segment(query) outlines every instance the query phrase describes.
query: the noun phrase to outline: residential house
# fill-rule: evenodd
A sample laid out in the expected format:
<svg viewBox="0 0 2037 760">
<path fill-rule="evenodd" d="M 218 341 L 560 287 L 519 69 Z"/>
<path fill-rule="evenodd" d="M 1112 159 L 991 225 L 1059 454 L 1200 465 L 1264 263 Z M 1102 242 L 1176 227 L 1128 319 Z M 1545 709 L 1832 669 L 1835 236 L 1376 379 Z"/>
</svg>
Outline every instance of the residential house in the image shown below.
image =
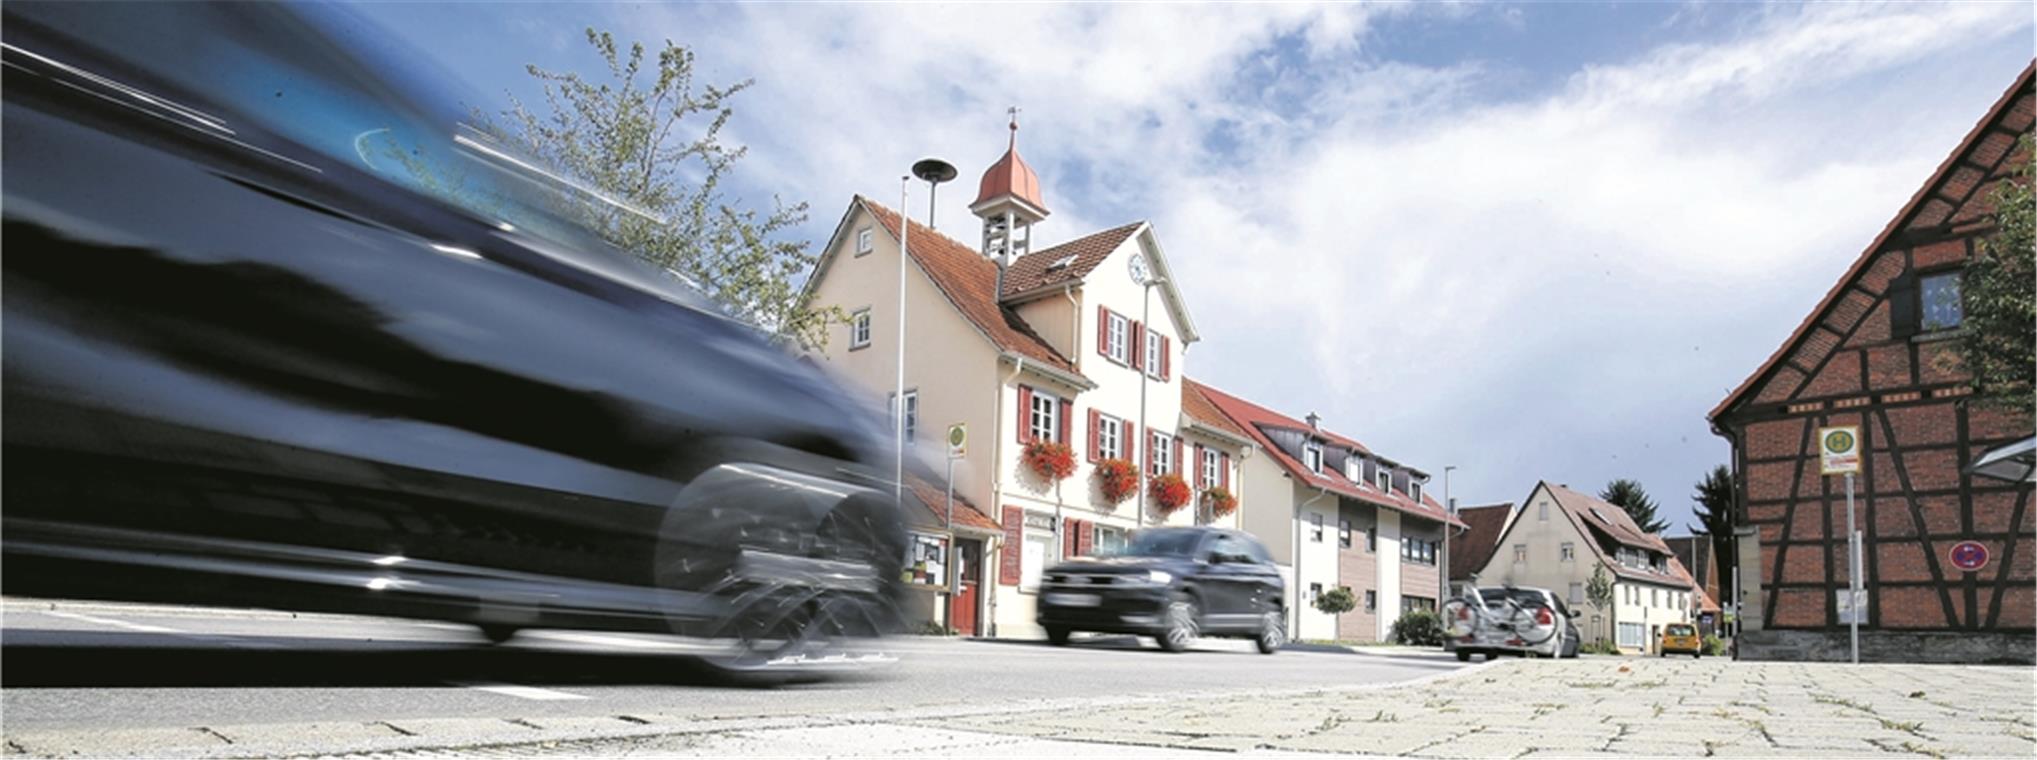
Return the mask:
<svg viewBox="0 0 2037 760">
<path fill-rule="evenodd" d="M 1190 397 L 1199 397 L 1248 436 L 1258 451 L 1243 466 L 1243 529 L 1261 538 L 1286 573 L 1291 634 L 1304 639 L 1386 640 L 1392 623 L 1406 610 L 1436 609 L 1441 592 L 1442 536 L 1448 518 L 1440 504 L 1425 492 L 1429 474 L 1374 452 L 1354 440 L 1325 429 L 1315 414 L 1301 421 L 1190 379 L 1185 383 Z M 1338 587 L 1347 588 L 1358 602 L 1355 610 L 1334 616 L 1316 609 L 1312 602 L 1321 592 Z"/>
<path fill-rule="evenodd" d="M 1976 404 L 1958 356 L 1963 268 L 1992 229 L 1990 192 L 2010 174 L 2019 139 L 2032 134 L 2033 70 L 2027 67 L 1773 354 L 1708 414 L 1713 430 L 1731 443 L 1739 506 L 1738 601 L 1744 605 L 1738 656 L 1755 659 L 1848 659 L 1849 629 L 1840 612 L 1849 584 L 1848 480 L 1820 474 L 1818 430 L 1835 426 L 1856 426 L 1864 457 L 1854 483 L 1855 529 L 1864 536 L 1862 579 L 1866 594 L 1859 636 L 1862 660 L 2031 661 L 2037 644 L 2032 622 L 2037 619 L 2037 516 L 2030 482 L 1977 477 L 1967 470 L 1985 451 L 2033 436 L 2031 410 Z"/>
<path fill-rule="evenodd" d="M 1152 224 L 1137 221 L 1049 246 L 1034 246 L 1033 233 L 1049 215 L 1037 176 L 1015 150 L 1016 124 L 1010 148 L 982 176 L 972 210 L 982 220 L 980 245 L 965 244 L 865 197 L 852 198 L 807 283 L 815 305 L 841 307 L 850 317 L 812 357 L 818 364 L 887 400 L 898 384 L 900 237 L 906 238 L 904 406 L 914 458 L 920 471 L 939 472 L 949 425 L 966 425 L 968 443 L 952 479 L 956 501 L 998 527 L 996 535 L 955 535 L 958 552 L 990 592 L 948 600 L 958 631 L 999 636 L 1039 636 L 1034 595 L 1040 572 L 1062 557 L 1105 551 L 1141 525 L 1237 524 L 1237 513 L 1214 515 L 1201 496 L 1211 487 L 1236 487 L 1238 465 L 1250 443 L 1216 414 L 1185 411 L 1182 377 L 1188 347 L 1199 340 L 1194 323 Z M 1104 498 L 1096 471 L 1109 458 L 1132 462 L 1152 476 L 1176 474 L 1191 482 L 1198 497 L 1170 512 L 1142 493 L 1115 504 Z M 1024 451 L 1033 442 L 1065 443 L 1074 453 L 1074 475 L 1055 483 L 1025 464 Z M 939 531 L 918 530 L 914 542 L 931 550 L 949 539 Z M 1142 267 L 1155 285 L 1144 287 L 1130 273 Z M 940 586 L 929 581 L 923 591 L 936 595 Z"/>
<path fill-rule="evenodd" d="M 1465 586 L 1473 582 L 1473 578 L 1482 571 L 1497 545 L 1498 540 L 1515 512 L 1513 503 L 1498 503 L 1460 508 L 1456 515 L 1464 524 L 1464 528 L 1452 534 L 1449 549 L 1449 577 L 1453 596 L 1461 594 Z"/>
<path fill-rule="evenodd" d="M 1624 652 L 1654 652 L 1663 624 L 1692 622 L 1695 585 L 1660 537 L 1642 531 L 1621 507 L 1547 481 L 1538 483 L 1509 520 L 1496 543 L 1496 549 L 1478 575 L 1480 585 L 1507 585 L 1545 588 L 1561 596 L 1578 615 L 1576 625 L 1585 642 L 1599 642 L 1611 637 Z M 1609 604 L 1602 607 L 1590 603 L 1588 589 L 1595 571 L 1602 569 L 1613 593 Z"/>
</svg>

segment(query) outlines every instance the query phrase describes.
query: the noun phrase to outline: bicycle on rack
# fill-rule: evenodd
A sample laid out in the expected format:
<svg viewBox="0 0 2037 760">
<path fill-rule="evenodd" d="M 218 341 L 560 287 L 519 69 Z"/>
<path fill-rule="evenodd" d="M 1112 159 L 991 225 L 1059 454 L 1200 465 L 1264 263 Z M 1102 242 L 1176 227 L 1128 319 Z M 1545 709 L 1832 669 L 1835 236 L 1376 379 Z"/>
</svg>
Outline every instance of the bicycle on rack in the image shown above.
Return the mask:
<svg viewBox="0 0 2037 760">
<path fill-rule="evenodd" d="M 1483 654 L 1489 659 L 1500 654 L 1531 655 L 1545 657 L 1565 656 L 1566 648 L 1559 637 L 1567 614 L 1556 597 L 1545 589 L 1522 587 L 1467 587 L 1464 593 L 1445 602 L 1439 611 L 1449 641 L 1460 661 L 1468 661 L 1473 654 Z"/>
</svg>

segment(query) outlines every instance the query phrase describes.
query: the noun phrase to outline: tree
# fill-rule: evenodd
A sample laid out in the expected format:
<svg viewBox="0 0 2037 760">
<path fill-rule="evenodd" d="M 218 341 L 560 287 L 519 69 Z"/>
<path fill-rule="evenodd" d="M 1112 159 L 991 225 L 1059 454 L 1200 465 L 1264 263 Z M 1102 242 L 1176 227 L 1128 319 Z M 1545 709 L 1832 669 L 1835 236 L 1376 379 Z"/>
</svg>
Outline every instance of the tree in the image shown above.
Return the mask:
<svg viewBox="0 0 2037 760">
<path fill-rule="evenodd" d="M 2007 177 L 1996 183 L 1989 195 L 1993 208 L 1994 232 L 1981 242 L 1972 261 L 1966 267 L 1961 286 L 1962 307 L 1960 357 L 1971 376 L 1977 400 L 2025 412 L 2037 404 L 2037 383 L 2037 311 L 2037 291 L 2031 284 L 2037 277 L 2037 239 L 2033 239 L 2033 147 L 2031 135 L 2025 134 L 2011 159 L 2015 166 Z"/>
<path fill-rule="evenodd" d="M 1610 482 L 1599 495 L 1602 500 L 1621 507 L 1645 533 L 1656 534 L 1669 526 L 1657 516 L 1657 505 L 1638 482 L 1630 479 L 1617 479 Z"/>
<path fill-rule="evenodd" d="M 1614 588 L 1611 578 L 1607 575 L 1603 562 L 1595 563 L 1592 575 L 1587 581 L 1585 590 L 1587 603 L 1591 606 L 1597 616 L 1603 617 L 1605 610 L 1613 606 Z"/>
<path fill-rule="evenodd" d="M 1689 526 L 1694 535 L 1709 536 L 1716 570 L 1715 581 L 1727 593 L 1734 593 L 1728 588 L 1733 552 L 1736 486 L 1731 471 L 1726 465 L 1718 465 L 1696 484 L 1693 496 L 1695 514 L 1699 520 L 1699 525 Z"/>
<path fill-rule="evenodd" d="M 654 70 L 646 73 L 644 45 L 633 42 L 623 54 L 611 34 L 587 28 L 585 37 L 607 63 L 607 76 L 594 79 L 527 66 L 526 71 L 542 84 L 545 102 L 541 114 L 515 99 L 501 121 L 484 121 L 481 129 L 590 187 L 593 193 L 577 192 L 561 209 L 609 242 L 653 265 L 685 278 L 741 318 L 785 338 L 813 346 L 824 342 L 828 323 L 843 318 L 836 310 L 811 309 L 808 294 L 794 282 L 816 261 L 804 242 L 779 238 L 806 219 L 806 203 L 786 205 L 776 198 L 766 212 L 727 198 L 722 185 L 748 148 L 723 142 L 720 135 L 733 116 L 730 100 L 753 84 L 749 79 L 724 86 L 695 83 L 695 53 L 670 41 L 657 53 Z"/>
</svg>

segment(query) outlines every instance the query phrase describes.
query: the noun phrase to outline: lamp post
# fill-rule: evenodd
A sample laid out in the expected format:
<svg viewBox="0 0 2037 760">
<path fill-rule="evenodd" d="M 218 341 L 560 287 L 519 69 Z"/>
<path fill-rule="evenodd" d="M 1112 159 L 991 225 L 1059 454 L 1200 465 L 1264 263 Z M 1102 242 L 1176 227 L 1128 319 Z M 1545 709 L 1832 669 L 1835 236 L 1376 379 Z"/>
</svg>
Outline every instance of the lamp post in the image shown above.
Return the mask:
<svg viewBox="0 0 2037 760">
<path fill-rule="evenodd" d="M 1447 465 L 1444 469 L 1445 481 L 1444 486 L 1445 490 L 1444 509 L 1446 517 L 1443 526 L 1442 566 L 1440 574 L 1441 580 L 1438 605 L 1451 597 L 1450 588 L 1451 578 L 1450 563 L 1450 539 L 1452 528 L 1449 519 L 1455 516 L 1456 509 L 1451 494 L 1451 475 L 1456 465 Z"/>
<path fill-rule="evenodd" d="M 1140 374 L 1139 429 L 1144 441 L 1134 442 L 1131 451 L 1145 451 L 1144 462 L 1135 457 L 1134 466 L 1138 472 L 1136 527 L 1143 528 L 1147 494 L 1149 464 L 1154 459 L 1152 449 L 1153 434 L 1147 426 L 1147 388 L 1152 370 L 1145 346 L 1151 341 L 1143 327 L 1137 345 L 1130 347 Z M 1143 255 L 1134 255 L 1129 262 L 1131 278 L 1143 288 L 1142 326 L 1150 323 L 1150 300 L 1153 287 L 1165 282 L 1164 278 L 1152 276 Z"/>
<path fill-rule="evenodd" d="M 896 356 L 896 373 L 893 400 L 893 429 L 896 444 L 894 492 L 895 500 L 903 501 L 903 473 L 906 447 L 905 434 L 906 411 L 904 394 L 905 389 L 906 293 L 909 225 L 908 200 L 910 176 L 901 176 L 900 224 L 899 237 L 900 245 L 897 274 L 896 342 L 894 348 Z"/>
</svg>

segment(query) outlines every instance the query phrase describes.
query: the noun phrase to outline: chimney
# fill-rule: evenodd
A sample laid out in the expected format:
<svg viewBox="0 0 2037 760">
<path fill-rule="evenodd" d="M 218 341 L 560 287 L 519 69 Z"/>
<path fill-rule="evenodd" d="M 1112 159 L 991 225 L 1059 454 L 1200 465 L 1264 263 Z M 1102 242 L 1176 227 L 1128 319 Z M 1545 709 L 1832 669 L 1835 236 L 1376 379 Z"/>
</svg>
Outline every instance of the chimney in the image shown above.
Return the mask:
<svg viewBox="0 0 2037 760">
<path fill-rule="evenodd" d="M 1310 412 L 1305 418 L 1311 430 L 1320 430 L 1321 416 L 1314 412 Z"/>
</svg>

